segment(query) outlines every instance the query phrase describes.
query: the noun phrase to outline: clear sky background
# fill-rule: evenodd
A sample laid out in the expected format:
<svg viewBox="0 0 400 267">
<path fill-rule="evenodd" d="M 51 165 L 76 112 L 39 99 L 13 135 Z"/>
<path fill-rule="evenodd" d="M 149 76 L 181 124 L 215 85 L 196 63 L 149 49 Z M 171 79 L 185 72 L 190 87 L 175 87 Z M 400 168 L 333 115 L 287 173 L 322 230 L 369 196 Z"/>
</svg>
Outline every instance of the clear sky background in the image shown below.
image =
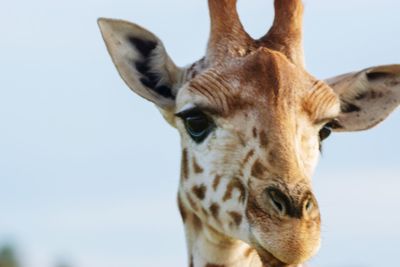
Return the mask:
<svg viewBox="0 0 400 267">
<path fill-rule="evenodd" d="M 204 53 L 209 29 L 208 12 L 205 0 L 72 0 L 66 1 L 34 0 L 2 1 L 0 12 L 0 243 L 15 243 L 26 267 L 50 267 L 62 260 L 76 267 L 124 267 L 187 266 L 183 231 L 175 202 L 178 182 L 180 149 L 177 133 L 165 123 L 153 105 L 136 96 L 123 84 L 109 58 L 97 27 L 96 19 L 101 16 L 126 19 L 141 24 L 158 35 L 177 64 L 185 65 L 199 59 Z M 315 190 L 322 210 L 323 224 L 323 241 L 321 251 L 309 266 L 328 267 L 377 267 L 397 264 L 400 250 L 400 138 L 400 114 L 398 110 L 390 118 L 378 127 L 367 132 L 335 135 L 325 142 L 324 153 L 314 179 Z M 400 2 L 396 0 L 339 0 L 333 1 L 307 0 L 305 12 L 305 46 L 308 69 L 317 77 L 324 78 L 378 64 L 400 63 Z M 240 15 L 248 31 L 255 37 L 263 35 L 272 22 L 272 0 L 240 0 L 239 5 Z"/>
</svg>

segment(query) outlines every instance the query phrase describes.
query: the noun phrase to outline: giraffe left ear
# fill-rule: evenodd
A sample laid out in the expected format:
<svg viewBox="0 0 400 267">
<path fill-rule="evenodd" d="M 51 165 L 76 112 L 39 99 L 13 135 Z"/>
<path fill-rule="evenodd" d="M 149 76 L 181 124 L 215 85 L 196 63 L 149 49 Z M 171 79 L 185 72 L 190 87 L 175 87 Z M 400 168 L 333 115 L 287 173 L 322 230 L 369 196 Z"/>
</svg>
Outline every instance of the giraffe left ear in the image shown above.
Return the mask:
<svg viewBox="0 0 400 267">
<path fill-rule="evenodd" d="M 373 127 L 388 117 L 388 115 L 396 109 L 400 104 L 400 65 L 386 65 L 373 67 L 357 72 L 346 74 L 331 78 L 326 81 L 338 95 L 341 101 L 341 112 L 338 118 L 338 122 L 334 127 L 334 131 L 359 131 L 368 129 Z"/>
<path fill-rule="evenodd" d="M 175 104 L 175 100 L 178 90 L 181 85 L 184 69 L 177 67 L 169 57 L 162 43 L 157 36 L 140 26 L 126 21 L 102 18 L 98 20 L 102 35 L 112 59 L 121 77 L 130 88 L 134 92 L 157 105 L 163 111 L 168 111 L 173 110 Z"/>
</svg>

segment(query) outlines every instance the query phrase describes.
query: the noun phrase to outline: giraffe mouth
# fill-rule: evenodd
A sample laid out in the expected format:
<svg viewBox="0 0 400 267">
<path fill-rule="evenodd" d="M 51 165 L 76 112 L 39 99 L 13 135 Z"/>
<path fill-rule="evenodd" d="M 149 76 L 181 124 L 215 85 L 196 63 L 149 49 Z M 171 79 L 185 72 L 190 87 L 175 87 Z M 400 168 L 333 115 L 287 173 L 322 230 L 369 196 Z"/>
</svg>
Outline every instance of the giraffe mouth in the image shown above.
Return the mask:
<svg viewBox="0 0 400 267">
<path fill-rule="evenodd" d="M 289 265 L 281 261 L 265 248 L 264 248 L 254 235 L 253 233 L 251 238 L 253 245 L 253 246 L 256 250 L 262 262 L 264 267 L 287 267 L 291 265 Z"/>
<path fill-rule="evenodd" d="M 256 235 L 255 237 L 253 233 L 251 239 L 254 248 L 257 252 L 263 265 L 263 267 L 298 267 L 302 266 L 302 264 L 296 263 L 289 263 L 285 262 L 285 260 L 276 255 L 271 251 L 266 248 L 262 245 L 263 242 L 258 241 Z"/>
<path fill-rule="evenodd" d="M 255 248 L 259 256 L 264 267 L 294 267 L 299 265 L 293 265 L 285 263 L 281 261 L 277 258 L 271 253 L 267 250 L 257 243 L 257 245 L 255 245 Z"/>
</svg>

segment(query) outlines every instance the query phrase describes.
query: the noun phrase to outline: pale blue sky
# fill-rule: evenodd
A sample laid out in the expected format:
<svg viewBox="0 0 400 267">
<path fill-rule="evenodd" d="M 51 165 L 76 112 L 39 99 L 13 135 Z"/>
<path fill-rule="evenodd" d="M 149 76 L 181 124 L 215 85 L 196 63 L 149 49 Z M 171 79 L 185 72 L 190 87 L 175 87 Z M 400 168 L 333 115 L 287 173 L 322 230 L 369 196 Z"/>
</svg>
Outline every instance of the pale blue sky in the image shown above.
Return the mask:
<svg viewBox="0 0 400 267">
<path fill-rule="evenodd" d="M 177 133 L 165 123 L 153 105 L 132 94 L 118 76 L 106 51 L 95 20 L 101 16 L 127 19 L 145 26 L 161 38 L 175 62 L 180 65 L 191 63 L 203 55 L 208 35 L 208 13 L 205 0 L 188 1 L 184 0 L 79 0 L 59 1 L 41 0 L 31 1 L 15 0 L 2 3 L 0 14 L 0 242 L 11 242 L 18 245 L 27 267 L 50 267 L 56 261 L 65 259 L 76 267 L 126 267 L 185 266 L 186 256 L 183 232 L 175 203 L 179 168 L 179 141 Z M 398 110 L 379 127 L 368 132 L 335 135 L 326 142 L 323 156 L 314 178 L 315 188 L 323 213 L 323 242 L 321 251 L 310 266 L 329 267 L 379 267 L 397 262 L 400 245 L 400 216 L 396 211 L 400 205 L 400 140 L 400 114 Z M 338 0 L 334 1 L 306 0 L 305 45 L 308 69 L 317 77 L 322 78 L 378 64 L 400 63 L 400 2 L 395 0 L 366 1 L 358 0 Z M 238 6 L 246 29 L 254 36 L 263 35 L 272 20 L 272 0 L 240 0 Z"/>
</svg>

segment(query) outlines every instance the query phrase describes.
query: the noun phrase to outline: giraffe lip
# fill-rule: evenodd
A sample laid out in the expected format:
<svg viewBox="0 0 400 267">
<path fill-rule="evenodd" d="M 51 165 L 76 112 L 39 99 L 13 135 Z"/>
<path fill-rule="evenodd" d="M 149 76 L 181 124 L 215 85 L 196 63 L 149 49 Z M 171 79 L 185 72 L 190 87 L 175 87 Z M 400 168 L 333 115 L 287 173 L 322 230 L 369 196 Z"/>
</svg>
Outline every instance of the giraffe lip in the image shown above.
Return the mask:
<svg viewBox="0 0 400 267">
<path fill-rule="evenodd" d="M 265 265 L 271 267 L 281 267 L 286 266 L 285 263 L 282 262 L 269 251 L 261 245 L 261 244 L 253 234 L 251 238 L 253 245 L 253 246 L 256 250 L 264 266 Z"/>
<path fill-rule="evenodd" d="M 297 267 L 302 266 L 301 262 L 295 261 L 289 263 L 283 259 L 278 256 L 274 255 L 275 254 L 264 247 L 258 242 L 255 242 L 254 247 L 256 250 L 264 266 L 273 267 Z"/>
<path fill-rule="evenodd" d="M 270 252 L 266 249 L 264 248 L 260 245 L 256 245 L 256 250 L 260 257 L 263 264 L 270 267 L 286 267 L 291 266 L 281 261 Z"/>
<path fill-rule="evenodd" d="M 282 261 L 271 252 L 263 246 L 261 244 L 253 234 L 252 241 L 253 239 L 253 245 L 257 252 L 263 264 L 264 265 L 270 267 L 293 267 L 298 265 L 294 265 L 286 263 Z"/>
</svg>

